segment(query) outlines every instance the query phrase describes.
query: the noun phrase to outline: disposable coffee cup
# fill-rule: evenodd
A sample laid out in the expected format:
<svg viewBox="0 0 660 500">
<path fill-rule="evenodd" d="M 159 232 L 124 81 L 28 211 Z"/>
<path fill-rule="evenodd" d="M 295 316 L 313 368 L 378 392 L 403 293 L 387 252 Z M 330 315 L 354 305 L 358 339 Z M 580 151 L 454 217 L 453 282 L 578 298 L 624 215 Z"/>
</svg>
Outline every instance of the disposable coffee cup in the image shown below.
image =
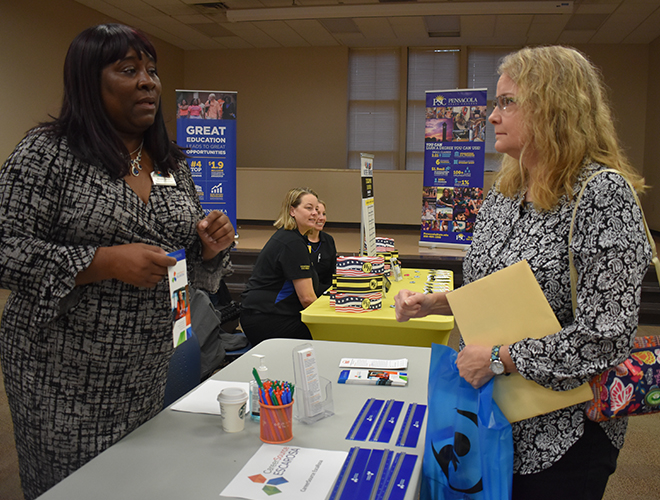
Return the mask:
<svg viewBox="0 0 660 500">
<path fill-rule="evenodd" d="M 221 391 L 217 398 L 220 408 L 223 430 L 230 433 L 243 431 L 244 427 L 245 417 L 247 410 L 247 405 L 248 395 L 246 391 L 240 388 L 226 388 Z"/>
</svg>

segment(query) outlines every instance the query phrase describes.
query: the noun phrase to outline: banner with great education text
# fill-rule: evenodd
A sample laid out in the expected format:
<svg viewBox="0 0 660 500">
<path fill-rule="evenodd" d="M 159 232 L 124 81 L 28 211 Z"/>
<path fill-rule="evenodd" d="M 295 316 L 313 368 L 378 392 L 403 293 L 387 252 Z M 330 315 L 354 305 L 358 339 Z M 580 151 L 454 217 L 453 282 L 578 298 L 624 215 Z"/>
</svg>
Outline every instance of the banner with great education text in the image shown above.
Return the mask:
<svg viewBox="0 0 660 500">
<path fill-rule="evenodd" d="M 213 210 L 220 210 L 226 214 L 236 230 L 236 118 L 237 92 L 177 90 L 177 144 L 184 148 L 195 185 L 202 207 L 207 214 Z"/>
<path fill-rule="evenodd" d="M 420 246 L 433 246 L 464 247 L 471 243 L 475 219 L 483 200 L 485 141 L 487 113 L 487 89 L 482 89 L 426 91 L 426 105 L 424 175 L 422 194 Z"/>
</svg>

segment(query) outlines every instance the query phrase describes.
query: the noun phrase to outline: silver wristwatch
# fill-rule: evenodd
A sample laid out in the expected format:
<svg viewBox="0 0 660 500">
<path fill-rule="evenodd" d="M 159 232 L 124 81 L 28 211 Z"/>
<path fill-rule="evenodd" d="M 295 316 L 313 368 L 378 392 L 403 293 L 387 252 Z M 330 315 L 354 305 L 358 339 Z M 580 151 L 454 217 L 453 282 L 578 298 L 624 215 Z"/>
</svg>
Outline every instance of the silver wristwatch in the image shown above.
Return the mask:
<svg viewBox="0 0 660 500">
<path fill-rule="evenodd" d="M 492 372 L 496 375 L 501 375 L 505 373 L 505 368 L 503 363 L 500 357 L 500 352 L 501 344 L 493 346 L 491 353 L 491 358 L 489 367 Z"/>
</svg>

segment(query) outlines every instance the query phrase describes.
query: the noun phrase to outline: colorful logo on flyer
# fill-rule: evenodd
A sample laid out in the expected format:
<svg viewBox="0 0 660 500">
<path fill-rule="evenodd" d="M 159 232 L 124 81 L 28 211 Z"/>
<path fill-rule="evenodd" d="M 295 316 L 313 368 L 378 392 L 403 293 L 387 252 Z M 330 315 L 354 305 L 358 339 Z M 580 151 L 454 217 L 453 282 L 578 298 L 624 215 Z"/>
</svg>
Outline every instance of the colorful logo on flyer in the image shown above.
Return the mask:
<svg viewBox="0 0 660 500">
<path fill-rule="evenodd" d="M 270 496 L 284 492 L 279 488 L 283 485 L 288 483 L 288 480 L 282 477 L 277 477 L 272 479 L 268 479 L 261 474 L 259 474 L 247 477 L 254 483 L 264 484 L 262 490 L 266 495 Z"/>
</svg>

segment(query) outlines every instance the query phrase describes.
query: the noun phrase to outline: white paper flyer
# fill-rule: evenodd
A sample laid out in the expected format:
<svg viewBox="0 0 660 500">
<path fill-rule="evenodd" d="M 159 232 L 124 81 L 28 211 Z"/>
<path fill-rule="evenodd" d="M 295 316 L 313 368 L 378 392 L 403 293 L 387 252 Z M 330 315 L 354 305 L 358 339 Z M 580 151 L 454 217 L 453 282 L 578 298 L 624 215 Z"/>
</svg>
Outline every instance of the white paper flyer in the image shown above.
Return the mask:
<svg viewBox="0 0 660 500">
<path fill-rule="evenodd" d="M 326 498 L 334 483 L 348 454 L 346 451 L 333 451 L 298 447 L 294 446 L 263 444 L 261 447 L 225 489 L 221 492 L 221 496 L 244 498 L 250 500 L 262 500 L 282 492 L 282 498 L 289 500 L 317 500 Z"/>
<path fill-rule="evenodd" d="M 185 249 L 181 249 L 167 255 L 177 258 L 177 264 L 168 268 L 168 274 L 171 302 L 173 322 L 173 342 L 175 348 L 192 336 L 191 327 L 189 300 L 189 293 L 186 262 L 185 255 Z"/>
</svg>

